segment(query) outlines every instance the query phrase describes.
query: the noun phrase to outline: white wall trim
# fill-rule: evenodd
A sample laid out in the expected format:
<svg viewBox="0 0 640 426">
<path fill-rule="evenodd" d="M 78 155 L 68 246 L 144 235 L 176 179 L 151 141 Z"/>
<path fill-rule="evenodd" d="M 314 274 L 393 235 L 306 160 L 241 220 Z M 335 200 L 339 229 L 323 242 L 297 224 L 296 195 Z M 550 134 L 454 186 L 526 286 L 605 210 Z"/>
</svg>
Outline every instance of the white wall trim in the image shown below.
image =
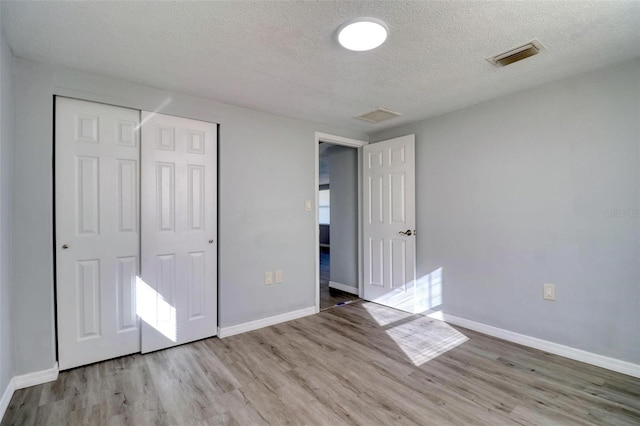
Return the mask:
<svg viewBox="0 0 640 426">
<path fill-rule="evenodd" d="M 358 148 L 368 144 L 370 142 L 334 135 L 320 132 L 316 132 L 316 143 L 323 142 L 346 146 L 354 147 Z"/>
<path fill-rule="evenodd" d="M 223 338 L 250 331 L 262 328 L 303 317 L 316 314 L 316 306 L 310 307 L 273 316 L 241 324 L 225 327 L 218 327 L 218 337 Z"/>
<path fill-rule="evenodd" d="M 3 418 L 9 405 L 13 395 L 16 390 L 53 381 L 57 379 L 59 372 L 57 361 L 51 369 L 44 370 L 13 377 L 9 382 L 0 400 L 0 420 Z"/>
<path fill-rule="evenodd" d="M 3 418 L 10 403 L 12 396 L 16 389 L 13 377 L 9 382 L 0 400 L 0 421 Z"/>
<path fill-rule="evenodd" d="M 16 390 L 49 382 L 54 381 L 58 378 L 59 370 L 57 361 L 51 369 L 39 371 L 18 376 L 14 376 L 13 380 Z"/>
<path fill-rule="evenodd" d="M 344 284 L 332 281 L 329 281 L 329 287 L 332 288 L 353 294 L 357 295 L 360 293 L 359 292 L 358 288 L 354 287 Z"/>
<path fill-rule="evenodd" d="M 441 312 L 437 312 L 429 315 L 430 317 L 442 320 L 448 323 L 466 328 L 508 341 L 537 349 L 550 353 L 610 370 L 638 378 L 640 378 L 640 365 L 593 353 L 556 343 L 510 331 Z"/>
</svg>

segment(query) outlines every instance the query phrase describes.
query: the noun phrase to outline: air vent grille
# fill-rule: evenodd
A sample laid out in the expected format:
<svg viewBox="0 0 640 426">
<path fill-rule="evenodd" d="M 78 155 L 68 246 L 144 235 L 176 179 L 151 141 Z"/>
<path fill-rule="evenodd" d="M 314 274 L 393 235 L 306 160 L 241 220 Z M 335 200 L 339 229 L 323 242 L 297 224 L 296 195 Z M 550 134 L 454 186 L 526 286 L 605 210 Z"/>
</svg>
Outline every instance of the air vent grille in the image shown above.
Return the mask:
<svg viewBox="0 0 640 426">
<path fill-rule="evenodd" d="M 544 50 L 544 46 L 536 39 L 529 42 L 493 56 L 485 59 L 497 67 L 502 67 L 519 61 L 537 54 Z"/>
<path fill-rule="evenodd" d="M 353 118 L 355 118 L 372 123 L 376 123 L 397 117 L 398 116 L 402 115 L 402 114 L 382 107 L 378 107 L 373 111 L 363 114 Z"/>
</svg>

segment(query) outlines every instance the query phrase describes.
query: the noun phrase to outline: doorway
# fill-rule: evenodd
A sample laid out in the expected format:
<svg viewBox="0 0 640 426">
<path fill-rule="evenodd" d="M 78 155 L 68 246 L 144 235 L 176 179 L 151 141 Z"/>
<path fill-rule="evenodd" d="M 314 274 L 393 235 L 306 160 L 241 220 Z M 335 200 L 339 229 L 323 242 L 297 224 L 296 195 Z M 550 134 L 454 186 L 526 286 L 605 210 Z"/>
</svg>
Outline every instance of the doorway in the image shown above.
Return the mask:
<svg viewBox="0 0 640 426">
<path fill-rule="evenodd" d="M 317 264 L 316 287 L 316 310 L 320 311 L 342 305 L 358 299 L 362 292 L 361 231 L 360 221 L 361 203 L 361 185 L 360 181 L 362 148 L 366 142 L 323 134 L 316 134 L 316 230 L 316 260 Z"/>
</svg>

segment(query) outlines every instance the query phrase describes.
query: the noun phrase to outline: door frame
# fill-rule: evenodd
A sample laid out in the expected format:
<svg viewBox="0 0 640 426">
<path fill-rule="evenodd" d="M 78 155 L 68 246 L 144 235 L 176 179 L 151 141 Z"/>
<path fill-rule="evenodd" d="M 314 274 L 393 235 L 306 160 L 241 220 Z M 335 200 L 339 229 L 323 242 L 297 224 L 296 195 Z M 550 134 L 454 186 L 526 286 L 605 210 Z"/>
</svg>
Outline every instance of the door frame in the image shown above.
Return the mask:
<svg viewBox="0 0 640 426">
<path fill-rule="evenodd" d="M 318 209 L 319 197 L 319 143 L 324 142 L 357 149 L 357 183 L 358 188 L 357 211 L 358 222 L 357 226 L 358 230 L 358 252 L 357 256 L 358 260 L 358 296 L 363 297 L 363 274 L 362 229 L 362 165 L 363 147 L 370 142 L 325 133 L 319 132 L 315 132 L 315 174 L 314 178 L 315 186 L 315 249 L 315 311 L 317 314 L 320 310 L 320 292 L 319 287 L 320 275 L 319 255 L 320 257 L 319 238 L 319 213 Z"/>
</svg>

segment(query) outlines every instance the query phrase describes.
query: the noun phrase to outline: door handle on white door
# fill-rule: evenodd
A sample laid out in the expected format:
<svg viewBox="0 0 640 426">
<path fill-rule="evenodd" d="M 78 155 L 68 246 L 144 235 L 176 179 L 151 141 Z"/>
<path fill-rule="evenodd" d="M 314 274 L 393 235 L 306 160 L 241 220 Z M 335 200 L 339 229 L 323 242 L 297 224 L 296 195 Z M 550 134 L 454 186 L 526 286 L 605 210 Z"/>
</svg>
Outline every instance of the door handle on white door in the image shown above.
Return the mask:
<svg viewBox="0 0 640 426">
<path fill-rule="evenodd" d="M 62 249 L 66 250 L 67 248 L 68 250 L 69 246 L 68 244 L 64 244 L 63 246 L 62 244 Z"/>
<path fill-rule="evenodd" d="M 212 240 L 211 238 L 208 242 L 210 243 L 208 244 L 213 244 L 214 242 L 213 238 Z"/>
<path fill-rule="evenodd" d="M 406 230 L 408 231 L 400 231 L 399 234 L 403 234 L 404 235 L 409 236 L 413 235 L 413 232 L 410 230 Z"/>
</svg>

